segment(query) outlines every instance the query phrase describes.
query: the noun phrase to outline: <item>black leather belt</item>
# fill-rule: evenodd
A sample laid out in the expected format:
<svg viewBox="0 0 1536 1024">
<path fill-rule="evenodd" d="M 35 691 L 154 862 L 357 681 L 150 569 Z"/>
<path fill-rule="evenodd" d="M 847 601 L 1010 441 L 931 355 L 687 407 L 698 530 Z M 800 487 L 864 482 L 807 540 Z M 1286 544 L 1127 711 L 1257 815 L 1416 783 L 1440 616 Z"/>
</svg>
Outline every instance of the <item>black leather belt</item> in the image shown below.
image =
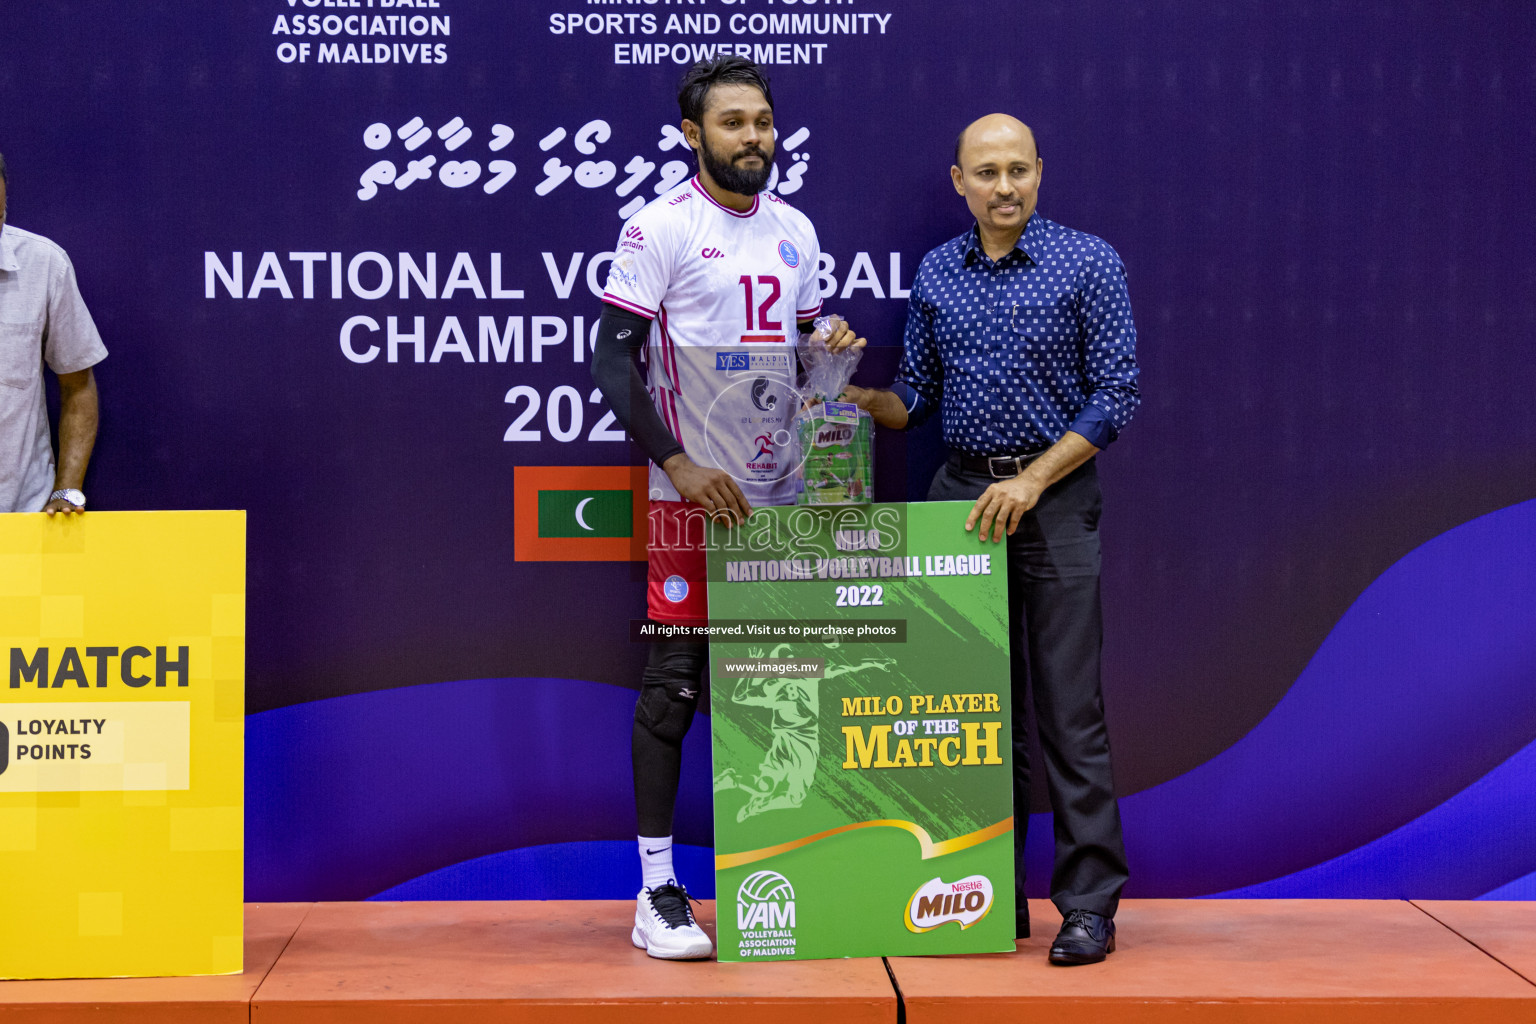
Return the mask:
<svg viewBox="0 0 1536 1024">
<path fill-rule="evenodd" d="M 1035 451 L 1017 455 L 997 456 L 978 456 L 953 450 L 950 450 L 948 458 L 950 465 L 964 472 L 979 475 L 989 476 L 996 479 L 1008 479 L 1020 474 L 1024 468 L 1047 449 L 1040 449 Z"/>
</svg>

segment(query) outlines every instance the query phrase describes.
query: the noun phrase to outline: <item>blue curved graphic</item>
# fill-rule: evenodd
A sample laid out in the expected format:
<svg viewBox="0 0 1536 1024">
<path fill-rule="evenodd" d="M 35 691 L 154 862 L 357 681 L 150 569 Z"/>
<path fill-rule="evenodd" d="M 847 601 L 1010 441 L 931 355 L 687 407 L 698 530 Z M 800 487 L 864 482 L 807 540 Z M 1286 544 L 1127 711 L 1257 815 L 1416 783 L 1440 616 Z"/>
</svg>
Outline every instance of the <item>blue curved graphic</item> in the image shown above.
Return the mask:
<svg viewBox="0 0 1536 1024">
<path fill-rule="evenodd" d="M 514 849 L 605 840 L 625 841 L 633 870 L 623 886 L 631 897 L 638 888 L 630 751 L 635 691 L 591 682 L 542 678 L 452 681 L 338 697 L 251 715 L 247 722 L 247 898 L 256 901 L 361 900 L 450 865 Z M 712 844 L 709 733 L 703 718 L 684 742 L 684 768 L 674 831 L 679 844 Z"/>
<path fill-rule="evenodd" d="M 627 841 L 598 841 L 565 843 L 510 850 L 451 865 L 387 889 L 370 898 L 377 900 L 516 900 L 539 899 L 630 899 L 640 888 L 636 843 L 632 838 Z M 702 900 L 715 898 L 713 851 L 710 847 L 676 844 L 673 848 L 674 864 L 691 895 Z"/>
<path fill-rule="evenodd" d="M 1327 862 L 1268 882 L 1216 894 L 1221 897 L 1354 898 L 1394 898 L 1404 894 L 1462 899 L 1477 898 L 1506 886 L 1536 866 L 1536 743 L 1532 743 L 1476 783 L 1436 808 L 1383 837 Z M 1515 899 L 1514 889 L 1494 898 Z"/>
<path fill-rule="evenodd" d="M 1531 872 L 1477 898 L 1481 900 L 1536 900 L 1536 872 Z"/>
<path fill-rule="evenodd" d="M 1536 739 L 1536 500 L 1480 517 L 1423 544 L 1390 568 L 1356 600 L 1273 711 L 1238 743 L 1190 773 L 1120 801 L 1133 874 L 1127 895 L 1188 896 L 1231 891 L 1288 876 L 1360 849 L 1452 799 Z M 1501 862 L 1490 875 L 1534 868 L 1528 829 L 1518 834 L 1513 819 L 1448 812 L 1427 828 L 1406 832 L 1395 856 L 1429 865 L 1442 843 Z M 1439 873 L 1386 868 L 1380 859 L 1371 894 L 1421 898 L 1474 896 L 1456 861 L 1442 860 Z M 1030 865 L 1035 878 L 1049 871 L 1049 817 L 1035 814 L 1031 823 Z M 1521 760 L 1497 781 L 1517 799 L 1536 802 L 1536 786 Z M 1296 889 L 1277 883 L 1265 891 L 1272 896 L 1306 895 L 1316 879 L 1296 879 Z"/>
</svg>

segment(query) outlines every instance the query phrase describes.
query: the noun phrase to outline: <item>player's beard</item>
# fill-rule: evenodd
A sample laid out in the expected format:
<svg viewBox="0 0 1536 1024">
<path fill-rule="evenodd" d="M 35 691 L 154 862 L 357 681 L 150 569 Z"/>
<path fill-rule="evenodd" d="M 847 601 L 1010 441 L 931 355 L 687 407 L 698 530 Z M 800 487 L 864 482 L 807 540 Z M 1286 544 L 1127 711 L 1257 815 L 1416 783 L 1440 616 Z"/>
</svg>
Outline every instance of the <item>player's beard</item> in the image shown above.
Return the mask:
<svg viewBox="0 0 1536 1024">
<path fill-rule="evenodd" d="M 767 149 L 757 148 L 736 153 L 735 157 L 745 156 L 750 152 L 755 152 L 762 158 L 762 167 L 755 170 L 748 170 L 736 167 L 731 160 L 723 160 L 717 157 L 705 134 L 701 131 L 701 161 L 713 181 L 725 190 L 741 195 L 752 196 L 763 190 L 772 174 L 773 149 L 771 143 Z"/>
</svg>

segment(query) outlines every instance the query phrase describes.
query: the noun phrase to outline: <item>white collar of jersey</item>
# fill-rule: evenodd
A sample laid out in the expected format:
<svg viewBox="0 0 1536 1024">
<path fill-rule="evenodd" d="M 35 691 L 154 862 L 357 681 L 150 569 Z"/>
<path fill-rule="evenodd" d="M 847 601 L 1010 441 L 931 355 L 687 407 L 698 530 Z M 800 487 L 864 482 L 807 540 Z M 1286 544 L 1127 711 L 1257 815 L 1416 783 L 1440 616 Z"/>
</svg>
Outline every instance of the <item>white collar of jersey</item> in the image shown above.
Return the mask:
<svg viewBox="0 0 1536 1024">
<path fill-rule="evenodd" d="M 733 216 L 740 218 L 750 217 L 757 212 L 761 202 L 761 193 L 754 196 L 751 208 L 745 211 L 734 210 L 718 202 L 709 192 L 696 174 L 691 182 L 700 195 L 721 210 Z"/>
</svg>

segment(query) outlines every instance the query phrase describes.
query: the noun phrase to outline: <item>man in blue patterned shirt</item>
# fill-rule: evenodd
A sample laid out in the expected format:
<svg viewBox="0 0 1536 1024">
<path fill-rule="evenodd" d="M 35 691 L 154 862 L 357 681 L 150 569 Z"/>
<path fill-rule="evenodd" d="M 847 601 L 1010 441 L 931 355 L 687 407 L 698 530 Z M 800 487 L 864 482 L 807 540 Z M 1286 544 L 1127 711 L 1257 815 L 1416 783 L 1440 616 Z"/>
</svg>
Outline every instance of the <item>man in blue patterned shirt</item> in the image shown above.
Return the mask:
<svg viewBox="0 0 1536 1024">
<path fill-rule="evenodd" d="M 925 255 L 911 289 L 902 363 L 890 391 L 850 387 L 843 397 L 870 411 L 879 425 L 905 430 L 938 409 L 949 457 L 931 485 L 929 500 L 975 500 L 964 525 L 984 543 L 1007 541 L 1012 669 L 1017 919 L 1019 937 L 1028 936 L 1022 850 L 1029 803 L 1026 691 L 1031 687 L 1055 825 L 1055 860 L 1050 892 L 1065 921 L 1049 953 L 1052 964 L 1071 965 L 1102 961 L 1114 948 L 1114 916 L 1127 872 L 1101 695 L 1100 496 L 1093 456 L 1113 442 L 1139 404 L 1134 330 L 1123 263 L 1106 242 L 1047 220 L 1035 211 L 1042 166 L 1032 130 L 1012 117 L 995 113 L 970 124 L 959 137 L 951 179 L 976 221 L 970 230 Z"/>
</svg>

